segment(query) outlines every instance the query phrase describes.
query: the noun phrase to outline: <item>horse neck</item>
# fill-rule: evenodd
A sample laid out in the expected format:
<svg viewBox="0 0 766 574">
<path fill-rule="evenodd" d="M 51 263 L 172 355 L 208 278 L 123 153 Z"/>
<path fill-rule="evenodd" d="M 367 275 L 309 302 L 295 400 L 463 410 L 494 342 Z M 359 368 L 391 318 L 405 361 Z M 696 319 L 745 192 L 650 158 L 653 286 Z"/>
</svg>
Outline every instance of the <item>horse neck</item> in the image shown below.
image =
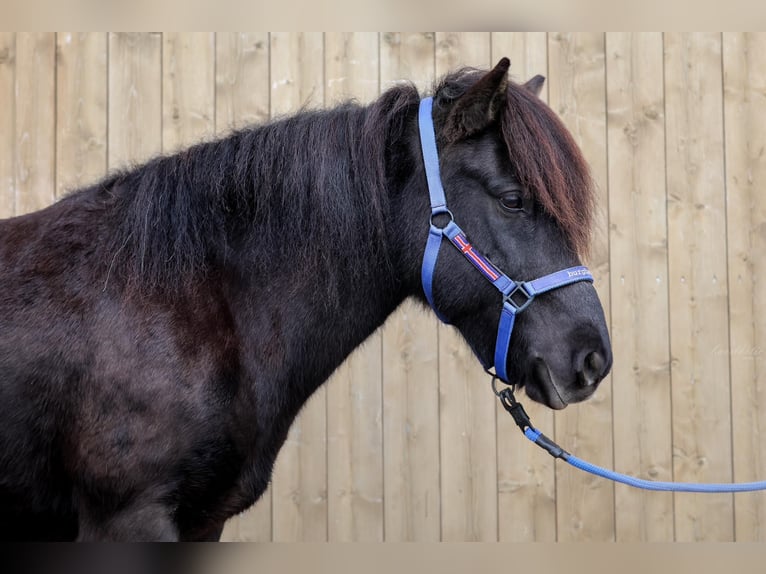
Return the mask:
<svg viewBox="0 0 766 574">
<path fill-rule="evenodd" d="M 241 326 L 255 369 L 268 379 L 280 381 L 289 388 L 304 390 L 296 395 L 304 401 L 358 345 L 370 336 L 411 292 L 415 273 L 411 252 L 401 247 L 411 239 L 403 236 L 410 227 L 398 212 L 411 210 L 411 202 L 401 200 L 413 175 L 411 141 L 416 118 L 411 114 L 406 138 L 380 146 L 381 153 L 390 154 L 389 158 L 367 158 L 374 166 L 355 166 L 370 175 L 376 166 L 386 166 L 377 190 L 386 196 L 373 198 L 369 178 L 343 175 L 314 181 L 315 185 L 328 185 L 341 200 L 327 211 L 350 210 L 330 214 L 335 221 L 357 221 L 344 229 L 328 229 L 310 218 L 305 221 L 306 229 L 281 235 L 282 245 L 274 245 L 274 235 L 270 234 L 271 256 L 258 255 L 258 229 L 248 243 L 249 255 L 241 260 L 246 263 L 235 275 L 247 278 L 244 290 L 241 285 L 234 290 L 239 298 L 238 307 L 251 308 Z M 381 210 L 382 226 L 376 230 L 365 226 L 376 225 L 377 216 L 368 217 L 349 211 L 378 201 L 386 205 Z M 324 157 L 323 162 L 336 165 L 341 172 L 348 172 L 355 150 L 339 148 L 338 157 Z M 363 126 L 371 110 L 351 110 L 357 117 L 348 119 L 347 125 Z M 362 136 L 349 129 L 346 146 L 358 146 Z M 327 196 L 328 189 L 307 189 L 298 193 L 315 193 L 320 201 Z M 268 180 L 267 176 L 253 173 L 253 181 Z M 296 168 L 294 164 L 283 164 L 283 173 Z M 288 242 L 300 242 L 304 247 L 294 250 Z M 281 192 L 293 194 L 297 190 L 284 188 Z"/>
</svg>

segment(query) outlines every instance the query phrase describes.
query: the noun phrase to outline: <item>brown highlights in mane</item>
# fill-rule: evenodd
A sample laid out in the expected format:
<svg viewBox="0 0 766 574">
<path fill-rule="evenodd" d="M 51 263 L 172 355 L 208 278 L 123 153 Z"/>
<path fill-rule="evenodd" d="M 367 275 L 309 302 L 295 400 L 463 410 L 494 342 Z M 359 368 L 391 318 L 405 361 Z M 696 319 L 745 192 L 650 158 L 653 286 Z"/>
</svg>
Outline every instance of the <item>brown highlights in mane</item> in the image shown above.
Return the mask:
<svg viewBox="0 0 766 574">
<path fill-rule="evenodd" d="M 545 211 L 555 220 L 572 250 L 580 256 L 588 254 L 595 203 L 595 192 L 588 165 L 570 133 L 553 111 L 535 93 L 536 86 L 529 87 L 508 81 L 506 104 L 500 111 L 501 128 L 515 174 L 521 184 L 532 192 Z M 435 108 L 445 109 L 461 96 L 487 72 L 470 68 L 464 68 L 445 77 L 435 89 Z"/>
<path fill-rule="evenodd" d="M 507 104 L 500 117 L 502 131 L 516 175 L 523 186 L 533 192 L 542 206 L 557 222 L 572 249 L 580 255 L 588 254 L 595 201 L 595 192 L 588 165 L 570 133 L 551 109 L 531 91 L 523 86 L 509 82 Z"/>
</svg>

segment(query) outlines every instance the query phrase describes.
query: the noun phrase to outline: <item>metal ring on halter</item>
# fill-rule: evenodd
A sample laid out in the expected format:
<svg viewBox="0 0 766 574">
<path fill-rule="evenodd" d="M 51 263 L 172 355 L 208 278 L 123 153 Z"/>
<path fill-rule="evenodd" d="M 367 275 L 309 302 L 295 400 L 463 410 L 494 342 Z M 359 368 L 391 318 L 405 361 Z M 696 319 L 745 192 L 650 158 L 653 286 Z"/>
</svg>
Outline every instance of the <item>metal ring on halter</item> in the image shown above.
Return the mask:
<svg viewBox="0 0 766 574">
<path fill-rule="evenodd" d="M 498 376 L 492 373 L 488 373 L 492 376 L 491 382 L 491 386 L 494 393 L 497 397 L 501 398 L 501 392 L 503 391 L 498 391 L 496 381 L 500 381 L 503 382 Z M 515 392 L 515 384 L 507 384 L 511 391 L 511 394 Z"/>
<path fill-rule="evenodd" d="M 439 229 L 443 229 L 447 227 L 450 223 L 454 222 L 454 216 L 448 208 L 444 208 L 436 212 L 432 212 L 429 222 L 432 227 Z M 444 215 L 449 216 L 449 219 L 445 225 L 440 227 L 434 224 L 434 217 Z"/>
</svg>

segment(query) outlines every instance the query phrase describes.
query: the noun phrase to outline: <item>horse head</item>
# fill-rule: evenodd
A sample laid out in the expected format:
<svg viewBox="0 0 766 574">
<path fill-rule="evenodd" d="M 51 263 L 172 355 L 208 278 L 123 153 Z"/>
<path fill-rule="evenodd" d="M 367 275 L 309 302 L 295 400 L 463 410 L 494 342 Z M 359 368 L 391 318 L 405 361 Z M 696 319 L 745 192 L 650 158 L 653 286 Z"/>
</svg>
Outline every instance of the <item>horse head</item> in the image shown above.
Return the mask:
<svg viewBox="0 0 766 574">
<path fill-rule="evenodd" d="M 521 85 L 507 80 L 509 61 L 505 58 L 489 73 L 466 69 L 447 76 L 434 92 L 432 115 L 440 176 L 449 211 L 435 216 L 437 227 L 456 221 L 464 231 L 473 249 L 518 284 L 567 268 L 581 265 L 580 259 L 587 251 L 595 197 L 588 167 L 568 130 L 539 96 L 544 80 L 540 75 Z M 525 389 L 530 398 L 556 409 L 589 397 L 608 373 L 613 359 L 602 305 L 591 282 L 579 281 L 540 295 L 516 318 L 504 366 L 497 365 L 496 342 L 503 300 L 489 277 L 483 277 L 458 249 L 442 248 L 432 274 L 434 310 L 458 329 L 485 367 L 492 365 L 507 375 L 507 381 Z M 406 209 L 419 220 L 418 235 L 420 251 L 428 231 L 429 216 L 422 203 L 429 193 L 421 167 L 407 196 L 418 196 Z M 416 295 L 426 301 L 422 287 Z"/>
</svg>

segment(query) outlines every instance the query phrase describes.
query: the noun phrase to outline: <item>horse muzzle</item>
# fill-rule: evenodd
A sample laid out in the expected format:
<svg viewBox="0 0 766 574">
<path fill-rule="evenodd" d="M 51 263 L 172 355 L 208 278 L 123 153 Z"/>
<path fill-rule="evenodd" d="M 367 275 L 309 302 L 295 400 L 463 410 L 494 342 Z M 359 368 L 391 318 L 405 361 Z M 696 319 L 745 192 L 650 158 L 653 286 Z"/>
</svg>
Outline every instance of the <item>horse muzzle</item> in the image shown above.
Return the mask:
<svg viewBox="0 0 766 574">
<path fill-rule="evenodd" d="M 527 394 L 531 399 L 557 410 L 563 409 L 569 404 L 583 401 L 592 396 L 602 380 L 608 375 L 612 364 L 612 353 L 607 341 L 606 345 L 595 348 L 586 347 L 575 353 L 574 359 L 568 367 L 557 365 L 555 361 L 548 362 L 541 356 L 537 356 L 530 361 L 524 384 Z"/>
</svg>

